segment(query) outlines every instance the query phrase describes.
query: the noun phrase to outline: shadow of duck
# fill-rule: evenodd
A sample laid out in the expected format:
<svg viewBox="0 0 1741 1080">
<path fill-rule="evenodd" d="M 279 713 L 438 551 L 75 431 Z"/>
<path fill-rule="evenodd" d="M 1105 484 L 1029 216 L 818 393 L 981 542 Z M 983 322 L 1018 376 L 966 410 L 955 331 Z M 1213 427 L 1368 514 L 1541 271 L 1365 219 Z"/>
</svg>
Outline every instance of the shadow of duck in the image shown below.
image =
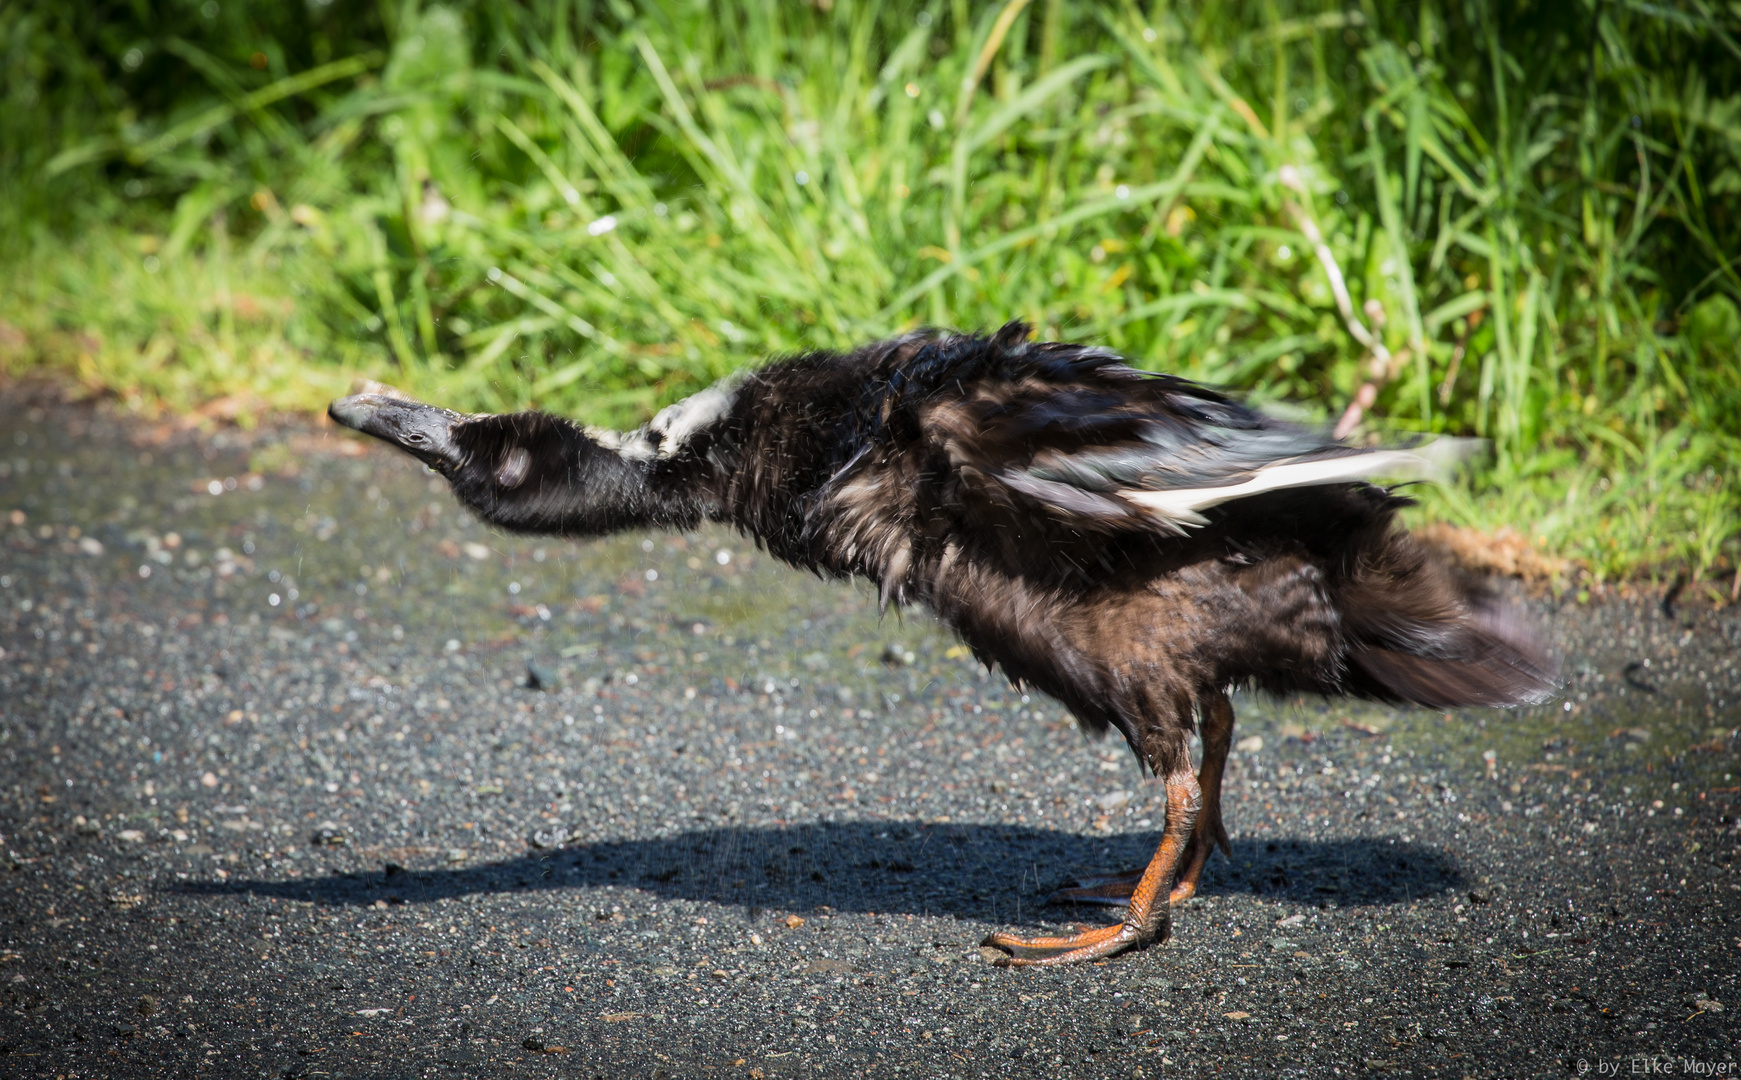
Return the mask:
<svg viewBox="0 0 1741 1080">
<path fill-rule="evenodd" d="M 556 889 L 635 888 L 662 898 L 715 902 L 752 908 L 804 911 L 825 905 L 838 911 L 941 915 L 994 921 L 1037 910 L 1050 890 L 1073 874 L 1141 862 L 1154 842 L 1152 832 L 1140 831 L 1087 840 L 1077 833 L 1014 825 L 907 822 L 818 822 L 790 825 L 709 827 L 649 838 L 580 843 L 493 862 L 454 868 L 381 868 L 275 880 L 239 878 L 184 881 L 177 890 L 198 895 L 253 894 L 334 906 L 425 903 L 462 896 Z M 1401 903 L 1460 889 L 1465 876 L 1444 851 L 1395 837 L 1237 842 L 1232 860 L 1213 860 L 1201 896 L 1246 894 L 1282 904 L 1368 906 Z"/>
</svg>

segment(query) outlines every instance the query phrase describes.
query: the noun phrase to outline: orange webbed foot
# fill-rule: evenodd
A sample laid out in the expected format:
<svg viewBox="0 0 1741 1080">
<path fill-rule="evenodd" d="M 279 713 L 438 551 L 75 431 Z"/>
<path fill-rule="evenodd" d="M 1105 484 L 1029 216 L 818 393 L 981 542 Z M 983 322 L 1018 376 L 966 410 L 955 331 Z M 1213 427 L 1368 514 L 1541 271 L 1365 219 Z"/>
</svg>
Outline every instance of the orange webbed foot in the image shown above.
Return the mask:
<svg viewBox="0 0 1741 1080">
<path fill-rule="evenodd" d="M 1162 899 L 1161 890 L 1174 879 L 1201 805 L 1201 794 L 1195 777 L 1185 771 L 1167 778 L 1167 821 L 1160 844 L 1151 862 L 1127 890 L 1122 875 L 1107 882 L 1078 886 L 1101 903 L 1121 894 L 1128 899 L 1127 915 L 1121 923 L 1082 930 L 1074 934 L 1024 938 L 1013 934 L 993 933 L 981 944 L 1010 953 L 994 962 L 1003 967 L 1049 966 L 1095 960 L 1171 937 L 1171 906 Z"/>
<path fill-rule="evenodd" d="M 1068 936 L 1045 936 L 1026 938 L 1006 933 L 994 933 L 983 940 L 982 945 L 1007 951 L 1011 954 L 993 962 L 1000 967 L 1052 966 L 1095 960 L 1153 942 L 1164 942 L 1170 935 L 1170 920 L 1163 918 L 1154 926 L 1145 926 L 1129 921 L 1088 929 Z"/>
</svg>

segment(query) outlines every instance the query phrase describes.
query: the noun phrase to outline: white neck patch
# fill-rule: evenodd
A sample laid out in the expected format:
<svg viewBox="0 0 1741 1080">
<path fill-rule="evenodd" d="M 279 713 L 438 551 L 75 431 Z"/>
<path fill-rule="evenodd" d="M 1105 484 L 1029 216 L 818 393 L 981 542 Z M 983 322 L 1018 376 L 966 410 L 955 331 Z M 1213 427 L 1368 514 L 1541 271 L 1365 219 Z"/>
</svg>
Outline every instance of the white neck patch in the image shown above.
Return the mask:
<svg viewBox="0 0 1741 1080">
<path fill-rule="evenodd" d="M 627 433 L 589 427 L 583 429 L 586 435 L 601 446 L 628 460 L 643 461 L 671 458 L 680 453 L 697 432 L 720 420 L 730 412 L 747 374 L 740 372 L 726 377 L 708 388 L 664 408 L 648 424 Z"/>
</svg>

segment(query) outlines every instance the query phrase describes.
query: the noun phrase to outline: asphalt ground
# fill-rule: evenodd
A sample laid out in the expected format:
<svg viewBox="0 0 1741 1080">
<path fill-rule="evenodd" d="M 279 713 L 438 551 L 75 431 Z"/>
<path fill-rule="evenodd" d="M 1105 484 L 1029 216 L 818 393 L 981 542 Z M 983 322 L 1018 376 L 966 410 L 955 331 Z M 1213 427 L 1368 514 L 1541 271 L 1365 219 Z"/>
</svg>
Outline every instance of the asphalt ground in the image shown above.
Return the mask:
<svg viewBox="0 0 1741 1080">
<path fill-rule="evenodd" d="M 1163 796 L 1120 743 L 1086 741 L 1053 701 L 1025 697 L 979 667 L 919 612 L 880 617 L 866 588 L 802 576 L 720 530 L 581 543 L 503 537 L 466 518 L 436 479 L 406 459 L 316 426 L 206 432 L 126 420 L 16 384 L 0 394 L 0 1075 L 12 1077 L 204 1076 L 917 1077 L 1399 1076 L 1732 1075 L 1740 1059 L 1741 879 L 1736 873 L 1740 619 L 1698 583 L 1678 593 L 1525 600 L 1566 656 L 1567 698 L 1537 709 L 1451 713 L 1242 696 L 1226 800 L 1234 857 L 1215 856 L 1168 944 L 1086 967 L 1011 971 L 990 966 L 976 945 L 987 932 L 1108 920 L 1106 909 L 1044 907 L 1045 894 L 1078 873 L 1142 864 L 1156 841 Z"/>
</svg>

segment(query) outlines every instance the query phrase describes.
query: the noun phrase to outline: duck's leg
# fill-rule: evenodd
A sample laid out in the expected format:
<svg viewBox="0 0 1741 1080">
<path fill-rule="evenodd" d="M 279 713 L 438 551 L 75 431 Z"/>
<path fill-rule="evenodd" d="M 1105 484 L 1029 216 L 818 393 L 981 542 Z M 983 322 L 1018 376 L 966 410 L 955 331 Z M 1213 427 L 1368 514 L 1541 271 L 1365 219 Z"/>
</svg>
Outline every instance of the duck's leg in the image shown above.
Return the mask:
<svg viewBox="0 0 1741 1080">
<path fill-rule="evenodd" d="M 1177 872 L 1202 806 L 1202 796 L 1198 781 L 1186 768 L 1168 777 L 1166 823 L 1158 849 L 1130 894 L 1124 921 L 1072 935 L 1023 938 L 1002 932 L 988 936 L 983 943 L 1015 954 L 996 961 L 999 966 L 1055 965 L 1098 959 L 1150 941 L 1165 941 L 1170 937 L 1171 909 L 1165 895 Z"/>
<path fill-rule="evenodd" d="M 1182 903 L 1196 894 L 1201 873 L 1213 848 L 1219 847 L 1224 856 L 1231 857 L 1230 843 L 1222 823 L 1221 804 L 1222 779 L 1234 727 L 1234 715 L 1231 703 L 1225 693 L 1217 692 L 1204 703 L 1201 736 L 1203 750 L 1199 778 L 1203 799 L 1203 810 L 1196 821 L 1190 842 L 1185 852 L 1177 881 L 1173 884 L 1169 898 L 1171 904 Z"/>
<path fill-rule="evenodd" d="M 1176 905 L 1195 895 L 1202 870 L 1212 849 L 1218 847 L 1230 857 L 1230 844 L 1222 822 L 1220 799 L 1223 774 L 1232 736 L 1234 716 L 1231 704 L 1225 694 L 1218 692 L 1204 702 L 1201 733 L 1203 752 L 1198 781 L 1203 797 L 1203 807 L 1183 856 L 1178 881 L 1171 885 L 1169 902 Z M 1077 903 L 1122 906 L 1128 904 L 1145 870 L 1137 869 L 1118 874 L 1080 879 L 1073 885 L 1056 890 L 1047 899 L 1048 903 Z"/>
</svg>

